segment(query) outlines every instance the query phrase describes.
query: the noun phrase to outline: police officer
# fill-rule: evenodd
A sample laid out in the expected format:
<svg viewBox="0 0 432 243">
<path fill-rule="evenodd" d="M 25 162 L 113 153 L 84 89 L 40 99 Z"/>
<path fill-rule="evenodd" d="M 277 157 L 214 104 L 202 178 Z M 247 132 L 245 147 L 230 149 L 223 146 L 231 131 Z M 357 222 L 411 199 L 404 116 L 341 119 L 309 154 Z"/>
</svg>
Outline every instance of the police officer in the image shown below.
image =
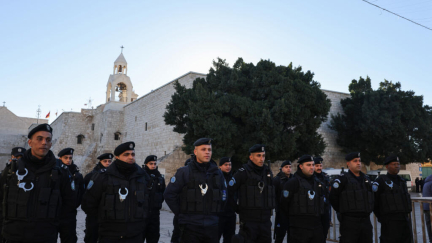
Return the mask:
<svg viewBox="0 0 432 243">
<path fill-rule="evenodd" d="M 399 158 L 395 155 L 391 155 L 385 159 L 384 164 L 387 170 L 387 174 L 378 176 L 373 185 L 375 191 L 375 203 L 374 212 L 379 222 L 381 222 L 381 231 L 380 242 L 385 243 L 389 242 L 396 243 L 410 243 L 412 239 L 411 222 L 408 216 L 412 210 L 411 205 L 411 199 L 407 188 L 406 181 L 398 175 L 400 168 Z"/>
<path fill-rule="evenodd" d="M 272 210 L 275 206 L 276 197 L 272 180 L 272 173 L 268 166 L 264 165 L 265 157 L 265 146 L 261 144 L 256 144 L 249 149 L 249 161 L 240 168 L 229 183 L 229 201 L 231 206 L 239 213 L 240 221 L 240 230 L 238 235 L 233 237 L 237 242 L 241 234 L 246 242 L 267 243 L 272 242 L 271 233 L 271 220 Z M 238 195 L 238 205 L 234 198 L 236 192 Z"/>
<path fill-rule="evenodd" d="M 218 242 L 218 223 L 219 219 L 218 215 L 223 209 L 227 197 L 226 192 L 226 187 L 223 176 L 216 163 L 211 159 L 212 153 L 212 148 L 211 139 L 207 138 L 200 138 L 193 145 L 195 146 L 194 153 L 195 156 L 191 158 L 191 162 L 187 166 L 179 168 L 176 173 L 171 179 L 165 191 L 164 196 L 166 202 L 174 214 L 178 216 L 178 221 L 181 231 L 180 242 L 185 243 L 206 242 Z"/>
<path fill-rule="evenodd" d="M 21 147 L 14 147 L 11 152 L 11 158 L 7 164 L 5 170 L 10 170 L 10 168 L 12 161 L 16 166 L 16 161 L 20 159 L 24 154 L 26 150 L 25 148 Z M 4 242 L 2 240 L 1 232 L 3 223 L 3 217 L 0 213 L 0 242 Z M 0 172 L 0 176 L 1 178 L 1 174 Z"/>
<path fill-rule="evenodd" d="M 276 205 L 275 212 L 276 210 L 275 227 L 274 233 L 275 239 L 275 243 L 282 243 L 286 234 L 289 239 L 289 218 L 285 214 L 281 212 L 280 205 L 280 201 L 282 193 L 283 188 L 285 184 L 288 180 L 292 178 L 291 169 L 292 164 L 290 160 L 285 160 L 281 165 L 280 172 L 273 178 L 273 182 L 275 189 L 276 201 Z"/>
<path fill-rule="evenodd" d="M 345 242 L 372 243 L 373 239 L 372 227 L 370 219 L 370 213 L 372 212 L 374 204 L 374 197 L 372 189 L 372 183 L 368 177 L 363 173 L 361 171 L 361 165 L 360 152 L 356 152 L 347 154 L 345 158 L 347 162 L 348 172 L 342 174 L 332 181 L 330 193 L 330 201 L 332 206 L 336 212 L 340 213 L 340 241 Z"/>
<path fill-rule="evenodd" d="M 75 202 L 76 208 L 72 210 L 68 212 L 63 211 L 63 212 L 60 218 L 60 225 L 59 230 L 60 238 L 62 243 L 77 243 L 76 226 L 76 220 L 77 210 L 75 209 L 81 204 L 82 196 L 84 192 L 84 184 L 83 177 L 78 168 L 73 162 L 73 156 L 74 148 L 65 148 L 58 153 L 57 165 L 64 170 L 64 173 L 69 175 L 70 179 L 71 187 L 75 195 Z"/>
<path fill-rule="evenodd" d="M 4 239 L 8 242 L 34 242 L 55 243 L 57 240 L 59 222 L 61 211 L 69 211 L 75 208 L 74 204 L 75 200 L 68 175 L 62 172 L 56 165 L 56 158 L 50 149 L 52 145 L 52 129 L 50 125 L 46 124 L 40 124 L 31 130 L 28 135 L 28 145 L 31 148 L 24 152 L 23 157 L 10 166 L 11 167 L 4 170 L 0 182 L 0 196 L 3 200 L 4 204 L 1 208 L 4 218 L 4 223 L 2 232 Z"/>
<path fill-rule="evenodd" d="M 84 241 L 86 243 L 96 243 L 98 239 L 98 223 L 97 218 L 98 212 L 94 211 L 96 212 L 91 212 L 86 215 L 86 225 Z M 95 173 L 98 173 L 105 172 L 108 167 L 111 163 L 113 158 L 114 158 L 114 155 L 110 153 L 105 153 L 97 157 L 98 161 L 99 160 L 98 164 L 94 167 L 92 171 L 87 174 L 84 178 L 84 182 L 86 189 L 92 177 Z"/>
<path fill-rule="evenodd" d="M 118 146 L 114 151 L 115 159 L 105 172 L 95 173 L 87 186 L 87 189 L 83 197 L 82 208 L 87 215 L 93 212 L 98 212 L 99 231 L 99 243 L 124 242 L 143 242 L 143 234 L 145 227 L 145 222 L 148 212 L 148 199 L 149 195 L 147 187 L 149 178 L 143 169 L 135 163 L 135 142 L 126 142 Z"/>
<path fill-rule="evenodd" d="M 236 222 L 236 214 L 234 210 L 230 207 L 226 206 L 224 211 L 219 214 L 219 240 L 223 235 L 223 243 L 231 243 L 231 237 L 235 234 Z M 222 157 L 219 162 L 219 167 L 223 174 L 226 183 L 229 183 L 233 176 L 232 171 L 231 173 L 232 167 L 231 157 Z M 232 195 L 236 198 L 233 199 L 236 201 L 237 195 Z"/>
<path fill-rule="evenodd" d="M 324 208 L 324 213 L 321 218 L 323 229 L 324 238 L 323 241 L 325 243 L 328 233 L 328 231 L 330 227 L 331 217 L 331 207 L 329 197 L 330 179 L 328 175 L 324 172 L 322 171 L 323 167 L 323 159 L 319 156 L 314 158 L 314 164 L 315 162 L 314 169 L 315 170 L 314 174 L 324 187 L 324 194 L 326 201 L 325 199 Z"/>
<path fill-rule="evenodd" d="M 147 219 L 146 228 L 144 232 L 144 238 L 145 242 L 150 243 L 158 243 L 160 236 L 160 210 L 164 201 L 163 194 L 165 190 L 165 181 L 164 179 L 158 170 L 157 165 L 157 156 L 153 155 L 146 156 L 144 163 L 143 168 L 147 173 L 150 177 L 149 193 L 149 216 Z"/>
<path fill-rule="evenodd" d="M 308 155 L 304 155 L 299 158 L 297 170 L 291 179 L 284 185 L 281 200 L 281 208 L 289 219 L 290 226 L 289 227 L 289 242 L 315 243 L 322 242 L 323 238 L 323 234 L 321 220 L 321 216 L 324 211 L 324 186 L 314 175 L 314 161 L 312 156 Z"/>
</svg>

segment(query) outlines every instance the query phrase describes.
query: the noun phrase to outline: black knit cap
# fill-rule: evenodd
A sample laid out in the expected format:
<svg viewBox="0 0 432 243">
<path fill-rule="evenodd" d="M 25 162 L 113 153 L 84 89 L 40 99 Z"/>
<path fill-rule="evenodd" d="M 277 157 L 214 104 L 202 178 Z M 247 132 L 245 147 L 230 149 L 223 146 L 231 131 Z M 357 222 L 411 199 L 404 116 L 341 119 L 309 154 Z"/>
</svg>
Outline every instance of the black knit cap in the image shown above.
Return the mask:
<svg viewBox="0 0 432 243">
<path fill-rule="evenodd" d="M 385 165 L 386 165 L 392 162 L 400 162 L 399 159 L 399 157 L 395 155 L 391 155 L 387 157 L 386 158 L 384 164 Z"/>
<path fill-rule="evenodd" d="M 231 162 L 231 158 L 229 157 L 222 157 L 219 162 L 219 166 L 221 166 L 226 163 L 229 162 Z"/>
<path fill-rule="evenodd" d="M 146 164 L 151 161 L 157 161 L 157 156 L 153 155 L 148 155 L 150 156 L 147 156 L 144 162 L 144 164 Z"/>
<path fill-rule="evenodd" d="M 345 158 L 346 161 L 350 161 L 356 158 L 360 158 L 360 152 L 354 152 L 347 154 Z"/>
<path fill-rule="evenodd" d="M 193 145 L 193 146 L 208 145 L 212 145 L 212 139 L 210 138 L 201 138 L 197 140 L 196 140 Z"/>
<path fill-rule="evenodd" d="M 297 162 L 298 164 L 302 164 L 302 163 L 314 161 L 313 157 L 310 155 L 304 155 L 302 156 L 301 156 Z"/>
<path fill-rule="evenodd" d="M 26 150 L 25 148 L 21 147 L 16 147 L 12 149 L 11 154 L 12 155 L 16 157 L 17 156 L 23 156 L 23 155 Z"/>
<path fill-rule="evenodd" d="M 319 155 L 318 157 L 314 157 L 314 160 L 315 164 L 322 164 L 323 160 Z"/>
<path fill-rule="evenodd" d="M 253 145 L 250 149 L 249 147 L 249 153 L 265 152 L 265 145 L 261 144 L 257 144 Z"/>
<path fill-rule="evenodd" d="M 121 155 L 124 152 L 128 150 L 134 150 L 135 146 L 135 143 L 131 141 L 129 142 L 123 143 L 116 147 L 114 151 L 114 155 L 117 156 Z"/>
<path fill-rule="evenodd" d="M 74 149 L 72 148 L 66 148 L 62 149 L 58 154 L 58 157 L 61 157 L 67 155 L 73 155 Z"/>
<path fill-rule="evenodd" d="M 53 131 L 52 127 L 48 124 L 44 123 L 45 124 L 41 124 L 32 129 L 28 134 L 28 138 L 31 139 L 32 135 L 33 135 L 37 132 L 41 131 L 45 131 L 51 133 L 52 136 L 52 131 Z"/>
<path fill-rule="evenodd" d="M 286 160 L 281 164 L 281 168 L 287 165 L 291 165 L 292 164 L 290 160 Z"/>
<path fill-rule="evenodd" d="M 99 160 L 110 159 L 112 159 L 114 157 L 112 153 L 105 153 L 103 154 L 96 158 Z"/>
</svg>

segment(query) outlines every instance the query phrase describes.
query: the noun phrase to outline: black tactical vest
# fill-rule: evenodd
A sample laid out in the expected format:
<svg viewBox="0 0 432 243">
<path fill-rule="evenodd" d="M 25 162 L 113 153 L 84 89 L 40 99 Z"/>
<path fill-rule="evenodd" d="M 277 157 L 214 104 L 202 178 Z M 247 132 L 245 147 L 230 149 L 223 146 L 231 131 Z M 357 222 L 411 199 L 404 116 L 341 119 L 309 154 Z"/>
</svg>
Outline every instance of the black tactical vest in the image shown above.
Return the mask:
<svg viewBox="0 0 432 243">
<path fill-rule="evenodd" d="M 324 205 L 326 200 L 323 194 L 323 190 L 324 184 L 320 183 L 318 179 L 314 177 L 314 185 L 312 186 L 307 180 L 302 177 L 295 174 L 293 179 L 297 179 L 299 184 L 299 188 L 298 192 L 294 194 L 291 201 L 289 205 L 289 215 L 292 216 L 308 215 L 311 216 L 319 216 L 324 213 Z"/>
<path fill-rule="evenodd" d="M 272 180 L 271 176 L 270 171 L 264 169 L 261 176 L 257 174 L 246 164 L 239 170 L 244 169 L 247 174 L 247 179 L 245 183 L 240 186 L 239 193 L 239 205 L 243 210 L 256 209 L 266 209 L 270 210 L 275 208 L 275 191 Z"/>
<path fill-rule="evenodd" d="M 404 179 L 400 178 L 400 185 L 393 183 L 391 179 L 386 175 L 379 176 L 382 178 L 385 184 L 384 186 L 384 190 L 380 196 L 380 201 L 379 203 L 382 215 L 397 213 L 410 213 L 412 210 L 411 199 Z"/>
<path fill-rule="evenodd" d="M 189 180 L 186 186 L 182 190 L 180 197 L 180 212 L 183 214 L 216 214 L 223 211 L 222 206 L 223 197 L 226 197 L 226 191 L 224 192 L 220 184 L 224 179 L 222 175 L 214 173 L 206 179 L 206 174 L 196 168 L 192 163 L 187 166 L 189 169 Z M 205 184 L 207 184 L 207 192 L 202 196 L 202 189 L 199 187 L 205 188 Z M 216 167 L 215 170 L 219 170 Z"/>
<path fill-rule="evenodd" d="M 129 181 L 117 177 L 112 175 L 108 174 L 108 180 L 106 189 L 102 196 L 102 198 L 99 209 L 99 219 L 104 222 L 136 222 L 141 221 L 146 218 L 148 213 L 149 195 L 145 181 L 143 177 L 138 177 Z M 125 195 L 127 192 L 127 196 L 122 200 L 120 194 Z M 95 174 L 98 176 L 101 174 Z"/>
<path fill-rule="evenodd" d="M 3 205 L 3 217 L 7 220 L 27 220 L 31 219 L 35 221 L 58 220 L 61 206 L 60 179 L 60 168 L 54 167 L 53 169 L 36 175 L 31 171 L 26 169 L 23 162 L 18 161 L 19 174 L 23 175 L 28 172 L 20 182 L 15 170 L 13 165 L 9 171 L 8 178 L 4 186 Z"/>
<path fill-rule="evenodd" d="M 348 172 L 343 174 L 347 179 L 347 183 L 345 186 L 344 191 L 341 192 L 340 197 L 340 213 L 348 213 L 346 212 L 354 213 L 352 212 L 366 213 L 370 214 L 373 209 L 374 199 L 374 195 L 372 191 L 372 187 L 371 182 L 368 177 L 364 175 L 363 180 L 361 184 L 352 174 Z"/>
<path fill-rule="evenodd" d="M 149 190 L 152 191 L 153 195 L 153 199 L 150 205 L 153 208 L 161 209 L 162 207 L 163 199 L 163 195 L 165 188 L 165 182 L 163 177 L 161 176 L 156 177 L 154 174 L 150 174 L 151 181 L 150 182 Z"/>
</svg>

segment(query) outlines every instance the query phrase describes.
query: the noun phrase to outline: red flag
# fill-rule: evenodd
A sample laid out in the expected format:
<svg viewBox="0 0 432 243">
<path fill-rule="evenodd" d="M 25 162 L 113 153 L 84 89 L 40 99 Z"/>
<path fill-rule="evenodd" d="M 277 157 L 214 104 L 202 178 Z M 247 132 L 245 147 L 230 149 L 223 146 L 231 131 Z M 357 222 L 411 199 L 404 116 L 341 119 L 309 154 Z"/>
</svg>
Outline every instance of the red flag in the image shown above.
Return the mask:
<svg viewBox="0 0 432 243">
<path fill-rule="evenodd" d="M 49 118 L 50 116 L 50 111 L 46 116 L 46 118 Z"/>
</svg>

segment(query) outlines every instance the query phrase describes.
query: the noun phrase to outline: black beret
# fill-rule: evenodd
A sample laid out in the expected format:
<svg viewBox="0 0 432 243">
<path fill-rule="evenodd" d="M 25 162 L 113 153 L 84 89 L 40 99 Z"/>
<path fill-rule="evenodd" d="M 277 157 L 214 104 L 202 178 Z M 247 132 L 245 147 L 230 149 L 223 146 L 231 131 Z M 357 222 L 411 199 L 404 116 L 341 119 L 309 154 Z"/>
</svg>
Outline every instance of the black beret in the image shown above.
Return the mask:
<svg viewBox="0 0 432 243">
<path fill-rule="evenodd" d="M 105 153 L 97 157 L 98 160 L 111 159 L 114 157 L 112 153 Z"/>
<path fill-rule="evenodd" d="M 318 156 L 319 157 L 314 157 L 314 160 L 315 164 L 322 164 L 323 160 L 322 158 Z"/>
<path fill-rule="evenodd" d="M 219 166 L 221 166 L 225 163 L 227 162 L 231 162 L 231 158 L 229 157 L 222 157 L 219 162 Z"/>
<path fill-rule="evenodd" d="M 58 157 L 61 157 L 65 155 L 73 155 L 74 149 L 72 148 L 66 148 L 62 150 L 58 153 Z"/>
<path fill-rule="evenodd" d="M 386 165 L 392 162 L 399 162 L 399 160 L 398 156 L 394 155 L 392 155 L 388 156 L 385 160 L 384 165 Z"/>
<path fill-rule="evenodd" d="M 49 124 L 43 123 L 45 124 L 41 124 L 37 126 L 30 131 L 28 135 L 28 138 L 31 139 L 32 135 L 37 132 L 41 131 L 45 131 L 48 132 L 52 134 L 53 129 L 52 128 Z"/>
<path fill-rule="evenodd" d="M 201 138 L 197 140 L 196 140 L 193 145 L 193 146 L 208 145 L 212 145 L 212 139 L 210 138 Z"/>
<path fill-rule="evenodd" d="M 291 165 L 291 161 L 289 160 L 284 161 L 281 165 L 281 168 L 287 165 Z"/>
<path fill-rule="evenodd" d="M 15 156 L 15 157 L 20 155 L 22 156 L 26 150 L 25 148 L 21 147 L 16 147 L 12 149 L 11 154 L 11 155 Z"/>
<path fill-rule="evenodd" d="M 144 162 L 144 164 L 146 164 L 151 161 L 157 161 L 157 156 L 153 155 L 148 155 L 150 156 L 147 156 Z"/>
<path fill-rule="evenodd" d="M 123 143 L 116 147 L 114 151 L 114 155 L 117 156 L 121 155 L 124 152 L 128 150 L 134 150 L 135 146 L 135 143 L 131 141 L 129 142 Z"/>
<path fill-rule="evenodd" d="M 261 144 L 257 144 L 253 145 L 250 149 L 249 147 L 249 153 L 264 152 L 265 152 L 265 145 Z"/>
<path fill-rule="evenodd" d="M 309 162 L 314 161 L 313 157 L 310 155 L 305 155 L 301 156 L 297 162 L 299 164 L 301 164 L 305 162 Z"/>
<path fill-rule="evenodd" d="M 354 152 L 347 154 L 345 158 L 346 161 L 350 161 L 356 158 L 360 158 L 360 152 Z"/>
</svg>

